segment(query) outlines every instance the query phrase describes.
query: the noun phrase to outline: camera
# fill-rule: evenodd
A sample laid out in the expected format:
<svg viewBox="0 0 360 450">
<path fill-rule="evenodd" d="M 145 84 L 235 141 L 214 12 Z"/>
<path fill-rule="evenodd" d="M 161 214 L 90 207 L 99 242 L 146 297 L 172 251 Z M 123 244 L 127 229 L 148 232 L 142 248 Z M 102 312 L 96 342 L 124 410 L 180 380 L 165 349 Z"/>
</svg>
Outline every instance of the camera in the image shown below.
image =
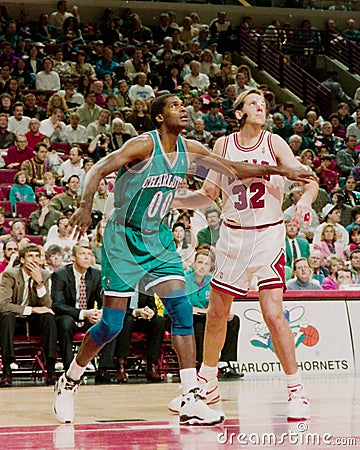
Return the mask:
<svg viewBox="0 0 360 450">
<path fill-rule="evenodd" d="M 102 133 L 99 139 L 99 143 L 100 145 L 104 145 L 106 142 L 106 136 L 103 134 Z"/>
</svg>

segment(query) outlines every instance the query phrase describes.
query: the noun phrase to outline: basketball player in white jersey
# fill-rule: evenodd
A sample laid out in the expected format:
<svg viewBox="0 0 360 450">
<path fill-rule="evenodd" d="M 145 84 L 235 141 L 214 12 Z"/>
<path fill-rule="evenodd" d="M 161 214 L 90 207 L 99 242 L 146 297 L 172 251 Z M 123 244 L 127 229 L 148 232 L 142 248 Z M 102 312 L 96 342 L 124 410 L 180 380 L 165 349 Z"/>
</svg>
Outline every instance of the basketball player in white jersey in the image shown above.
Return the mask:
<svg viewBox="0 0 360 450">
<path fill-rule="evenodd" d="M 204 387 L 208 404 L 213 404 L 220 400 L 217 378 L 216 379 L 218 358 L 225 340 L 227 323 L 233 298 L 246 296 L 251 278 L 256 275 L 258 281 L 259 299 L 264 319 L 271 335 L 274 350 L 279 359 L 286 376 L 288 392 L 288 419 L 301 420 L 310 418 L 310 409 L 309 400 L 297 368 L 293 335 L 289 326 L 285 319 L 282 307 L 284 280 L 285 252 L 285 229 L 281 207 L 283 198 L 283 177 L 276 175 L 243 179 L 228 178 L 212 171 L 200 191 L 194 192 L 181 200 L 182 207 L 195 209 L 210 203 L 222 192 L 223 204 L 223 221 L 215 252 L 216 256 L 216 267 L 211 284 L 210 300 L 207 317 L 204 347 L 204 360 L 198 376 Z M 235 115 L 240 124 L 240 131 L 218 139 L 213 152 L 230 160 L 269 165 L 281 164 L 286 167 L 300 167 L 300 163 L 295 157 L 286 142 L 280 136 L 261 130 L 265 121 L 266 105 L 261 92 L 253 88 L 240 94 L 234 105 Z M 315 180 L 310 180 L 304 187 L 304 193 L 296 207 L 296 219 L 300 222 L 309 221 L 312 203 L 317 196 L 318 184 Z M 176 410 L 174 403 L 169 405 L 169 409 Z"/>
</svg>

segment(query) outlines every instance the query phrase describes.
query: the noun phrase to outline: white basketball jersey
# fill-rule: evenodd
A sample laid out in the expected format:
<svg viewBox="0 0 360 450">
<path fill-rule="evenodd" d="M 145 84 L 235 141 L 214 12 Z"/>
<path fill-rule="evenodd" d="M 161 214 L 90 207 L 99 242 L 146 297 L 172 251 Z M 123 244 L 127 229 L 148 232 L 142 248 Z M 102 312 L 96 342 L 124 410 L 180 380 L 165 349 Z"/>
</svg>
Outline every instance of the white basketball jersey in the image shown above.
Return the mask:
<svg viewBox="0 0 360 450">
<path fill-rule="evenodd" d="M 260 229 L 281 222 L 283 218 L 283 215 L 281 207 L 283 199 L 284 184 L 283 177 L 278 175 L 267 176 L 241 179 L 229 178 L 225 176 L 221 176 L 221 187 L 223 194 L 223 215 L 225 220 L 229 225 L 234 224 L 246 229 Z M 247 148 L 241 146 L 238 140 L 238 133 L 234 133 L 225 138 L 223 156 L 225 158 L 234 161 L 245 162 L 264 165 L 277 165 L 277 161 L 272 146 L 271 133 L 266 131 L 262 131 L 257 143 L 251 147 Z"/>
</svg>

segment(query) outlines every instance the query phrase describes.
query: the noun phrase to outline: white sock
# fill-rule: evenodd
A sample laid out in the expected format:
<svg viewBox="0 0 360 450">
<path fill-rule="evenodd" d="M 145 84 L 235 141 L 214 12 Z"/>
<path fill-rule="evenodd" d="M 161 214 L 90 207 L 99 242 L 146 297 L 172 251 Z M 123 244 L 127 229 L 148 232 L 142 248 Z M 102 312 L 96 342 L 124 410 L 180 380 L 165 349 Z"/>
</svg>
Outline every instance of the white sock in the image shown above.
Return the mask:
<svg viewBox="0 0 360 450">
<path fill-rule="evenodd" d="M 196 368 L 188 368 L 186 369 L 180 369 L 180 378 L 182 386 L 183 394 L 186 394 L 190 390 L 194 388 L 198 387 L 197 376 Z"/>
<path fill-rule="evenodd" d="M 68 372 L 67 370 L 66 375 L 69 379 L 70 378 L 75 381 L 76 381 L 80 380 L 81 377 L 85 371 L 86 367 L 79 366 L 76 361 L 76 358 L 74 358 L 69 367 Z"/>
<path fill-rule="evenodd" d="M 206 380 L 207 382 L 216 378 L 218 370 L 217 366 L 213 367 L 208 366 L 203 363 L 202 362 L 201 367 L 199 373 L 199 377 L 200 377 Z"/>
<path fill-rule="evenodd" d="M 287 387 L 289 393 L 301 391 L 302 394 L 306 395 L 306 392 L 304 386 L 302 382 L 302 378 L 300 372 L 297 370 L 294 374 L 288 375 L 286 375 L 286 379 Z"/>
</svg>

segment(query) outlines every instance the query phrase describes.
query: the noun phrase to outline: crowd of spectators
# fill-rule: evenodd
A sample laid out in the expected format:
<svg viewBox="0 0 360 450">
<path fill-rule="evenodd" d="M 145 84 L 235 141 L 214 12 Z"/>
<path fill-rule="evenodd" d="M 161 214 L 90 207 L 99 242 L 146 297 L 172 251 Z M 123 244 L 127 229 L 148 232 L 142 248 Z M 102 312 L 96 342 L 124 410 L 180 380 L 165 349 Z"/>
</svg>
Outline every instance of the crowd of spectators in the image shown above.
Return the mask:
<svg viewBox="0 0 360 450">
<path fill-rule="evenodd" d="M 314 204 L 311 225 L 293 221 L 295 206 L 302 194 L 302 186 L 287 184 L 284 205 L 286 225 L 286 257 L 288 289 L 341 289 L 343 285 L 356 286 L 360 281 L 360 116 L 359 99 L 339 98 L 330 117 L 322 117 L 317 105 L 308 105 L 303 118 L 295 116 L 293 103 L 278 104 L 274 93 L 265 85 L 258 85 L 247 65 L 236 66 L 231 59 L 236 39 L 233 26 L 223 10 L 208 24 L 202 24 L 196 12 L 186 16 L 178 26 L 174 12 L 163 12 L 152 29 L 143 25 L 139 15 L 126 9 L 119 18 L 110 7 L 96 26 L 81 24 L 78 8 L 67 11 L 67 1 L 59 1 L 55 12 L 50 15 L 42 13 L 37 23 L 30 22 L 27 9 L 21 11 L 21 22 L 2 14 L 0 26 L 0 68 L 0 240 L 1 244 L 0 267 L 0 317 L 7 317 L 7 328 L 31 323 L 43 332 L 54 313 L 63 364 L 66 369 L 72 358 L 72 343 L 74 334 L 85 331 L 100 319 L 102 306 L 100 280 L 102 233 L 112 209 L 115 174 L 100 182 L 94 201 L 92 223 L 85 241 L 80 245 L 69 231 L 69 220 L 77 206 L 86 174 L 92 165 L 133 137 L 153 128 L 149 113 L 152 100 L 161 93 L 170 92 L 178 95 L 186 107 L 189 120 L 184 136 L 197 140 L 212 149 L 217 137 L 239 130 L 232 105 L 238 94 L 249 88 L 258 88 L 264 92 L 268 108 L 265 129 L 281 136 L 288 142 L 294 154 L 319 177 L 320 191 Z M 173 231 L 176 249 L 182 257 L 190 299 L 193 303 L 196 327 L 198 361 L 202 354 L 201 344 L 208 297 L 208 281 L 221 222 L 221 197 L 209 209 L 196 211 L 173 210 L 165 219 Z M 162 336 L 166 324 L 153 297 L 139 295 L 138 304 L 130 305 L 123 333 L 101 354 L 97 382 L 108 381 L 108 370 L 116 368 L 118 382 L 127 382 L 126 363 L 132 329 L 149 333 L 146 376 L 149 381 L 161 381 L 157 365 Z M 229 319 L 229 337 L 222 361 L 225 376 L 240 376 L 231 363 L 235 360 L 239 321 L 233 314 Z M 202 167 L 192 164 L 178 191 L 179 196 L 200 188 L 206 173 Z M 14 349 L 1 338 L 4 371 L 0 386 L 12 386 L 11 365 L 15 361 Z M 21 293 L 11 290 L 11 280 L 16 275 L 33 282 Z M 49 385 L 54 383 L 54 353 L 52 345 L 47 349 Z M 276 23 L 268 31 L 268 37 L 281 31 Z M 336 73 L 328 73 L 328 84 L 335 81 Z M 252 27 L 249 18 L 241 26 Z M 5 172 L 13 181 L 4 181 Z M 38 315 L 44 315 L 46 319 L 38 321 Z"/>
</svg>

